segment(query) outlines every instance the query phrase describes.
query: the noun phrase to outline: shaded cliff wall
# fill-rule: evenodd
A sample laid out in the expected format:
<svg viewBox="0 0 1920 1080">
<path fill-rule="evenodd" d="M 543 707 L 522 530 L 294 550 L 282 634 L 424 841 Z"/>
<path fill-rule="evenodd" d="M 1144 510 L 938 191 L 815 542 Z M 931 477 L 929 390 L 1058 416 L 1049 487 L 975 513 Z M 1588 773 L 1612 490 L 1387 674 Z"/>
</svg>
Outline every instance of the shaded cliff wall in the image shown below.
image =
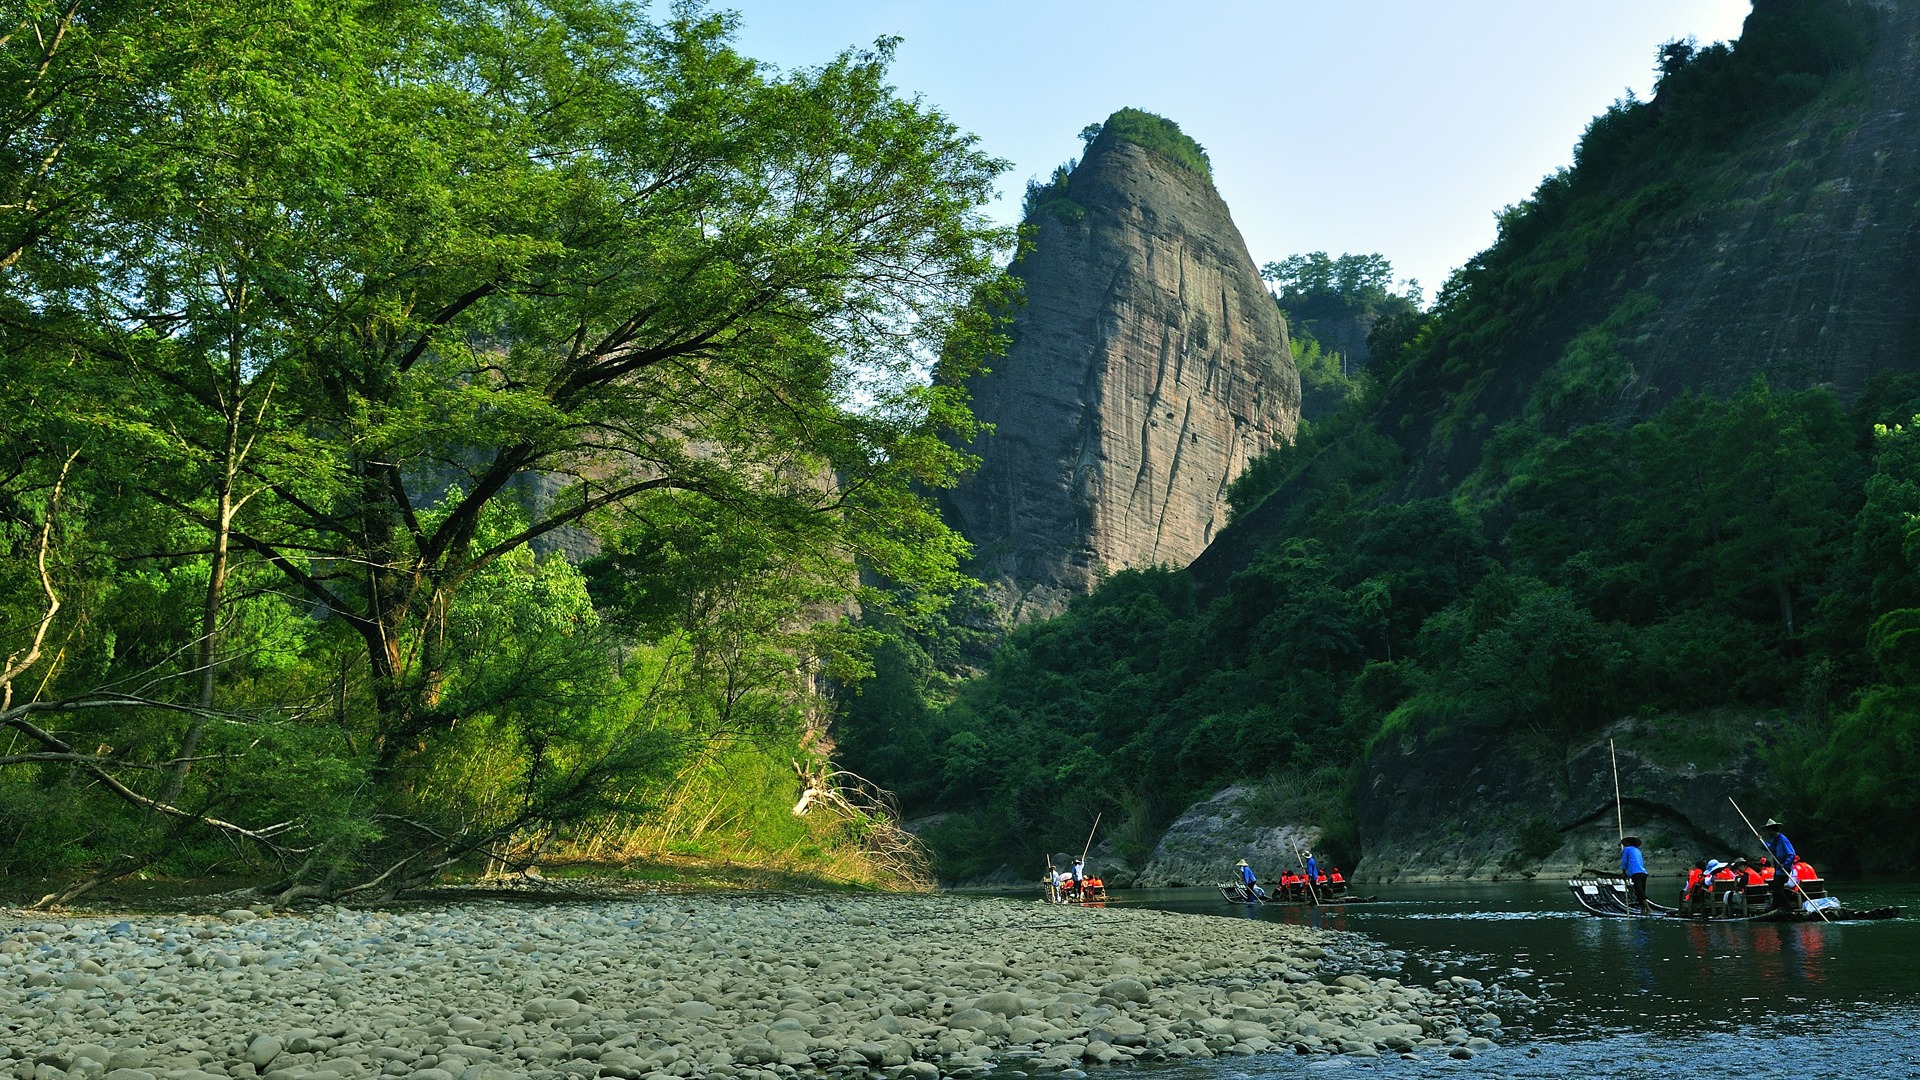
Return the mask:
<svg viewBox="0 0 1920 1080">
<path fill-rule="evenodd" d="M 1202 551 L 1226 521 L 1225 488 L 1250 459 L 1294 434 L 1301 394 L 1283 322 L 1223 202 L 1206 177 L 1133 144 L 1117 140 L 1095 148 L 1070 176 L 1074 217 L 1042 209 L 1031 249 L 1011 269 L 1025 282 L 1026 302 L 1013 316 L 1011 348 L 1001 362 L 971 385 L 976 414 L 995 428 L 968 447 L 983 460 L 979 471 L 941 499 L 950 523 L 975 546 L 974 574 L 995 585 L 1015 621 L 1055 613 L 1106 571 L 1131 566 L 1186 564 Z"/>
<path fill-rule="evenodd" d="M 1666 879 L 1699 859 L 1762 855 L 1735 802 L 1758 822 L 1781 811 L 1778 782 L 1762 762 L 1760 749 L 1771 728 L 1748 717 L 1730 713 L 1703 717 L 1639 718 L 1622 722 L 1569 748 L 1546 742 L 1530 744 L 1508 733 L 1466 722 L 1414 735 L 1383 739 L 1366 761 L 1360 778 L 1358 825 L 1365 855 L 1355 873 L 1366 880 L 1486 879 L 1534 874 L 1578 874 L 1584 867 L 1617 868 L 1619 830 L 1642 837 L 1652 870 Z M 1614 764 L 1617 757 L 1621 806 L 1615 806 Z"/>
</svg>

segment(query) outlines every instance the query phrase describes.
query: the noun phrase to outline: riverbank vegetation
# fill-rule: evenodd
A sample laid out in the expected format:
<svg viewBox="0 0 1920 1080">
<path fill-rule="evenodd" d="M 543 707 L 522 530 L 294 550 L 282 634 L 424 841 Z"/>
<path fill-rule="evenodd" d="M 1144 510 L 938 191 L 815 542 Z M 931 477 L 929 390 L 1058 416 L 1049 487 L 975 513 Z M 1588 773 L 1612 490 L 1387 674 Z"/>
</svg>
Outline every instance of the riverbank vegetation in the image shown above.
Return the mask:
<svg viewBox="0 0 1920 1080">
<path fill-rule="evenodd" d="M 0 867 L 10 874 L 79 871 L 79 886 L 154 865 L 177 873 L 253 868 L 273 895 L 383 895 L 477 863 L 527 864 L 573 848 L 608 858 L 642 847 L 776 857 L 879 878 L 919 867 L 845 865 L 887 823 L 871 803 L 821 797 L 807 818 L 790 813 L 799 790 L 833 776 L 815 680 L 864 671 L 865 633 L 837 616 L 856 601 L 883 611 L 889 597 L 861 588 L 862 569 L 935 597 L 954 587 L 959 543 L 922 499 L 964 464 L 942 435 L 973 432 L 962 391 L 920 378 L 935 353 L 957 371 L 988 351 L 1007 238 L 979 214 L 999 168 L 936 110 L 892 92 L 887 42 L 799 72 L 769 70 L 731 49 L 732 18 L 684 5 L 654 21 L 627 6 L 403 3 L 339 10 L 227 0 L 168 9 L 34 2 L 0 39 L 5 168 L 0 208 L 0 682 Z"/>
</svg>

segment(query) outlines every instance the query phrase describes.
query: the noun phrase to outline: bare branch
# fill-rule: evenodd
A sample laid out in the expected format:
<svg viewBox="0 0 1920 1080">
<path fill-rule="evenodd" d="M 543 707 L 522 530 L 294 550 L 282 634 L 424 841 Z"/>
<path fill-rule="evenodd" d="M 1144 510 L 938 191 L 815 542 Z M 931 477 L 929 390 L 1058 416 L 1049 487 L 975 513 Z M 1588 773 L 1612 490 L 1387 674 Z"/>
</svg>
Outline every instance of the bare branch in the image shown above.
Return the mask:
<svg viewBox="0 0 1920 1080">
<path fill-rule="evenodd" d="M 55 518 L 63 487 L 70 469 L 80 454 L 76 450 L 63 463 L 49 499 L 37 549 L 37 568 L 42 587 L 47 598 L 47 605 L 37 625 L 31 645 L 24 655 L 17 653 L 8 655 L 0 675 L 0 715 L 4 715 L 12 703 L 14 680 L 29 669 L 38 661 L 48 632 L 61 606 L 61 601 L 53 585 L 47 564 Z"/>
</svg>

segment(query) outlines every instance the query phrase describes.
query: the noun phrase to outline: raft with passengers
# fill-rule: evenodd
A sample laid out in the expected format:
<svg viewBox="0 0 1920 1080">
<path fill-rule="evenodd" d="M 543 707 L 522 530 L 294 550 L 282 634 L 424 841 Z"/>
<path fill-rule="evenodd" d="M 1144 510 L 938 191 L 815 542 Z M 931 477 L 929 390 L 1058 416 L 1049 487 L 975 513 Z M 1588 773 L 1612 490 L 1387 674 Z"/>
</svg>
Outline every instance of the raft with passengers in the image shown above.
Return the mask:
<svg viewBox="0 0 1920 1080">
<path fill-rule="evenodd" d="M 1049 856 L 1047 874 L 1042 883 L 1045 899 L 1051 903 L 1086 905 L 1093 904 L 1104 904 L 1108 899 L 1107 889 L 1102 878 L 1088 873 L 1086 864 L 1102 815 L 1097 813 L 1080 857 L 1071 861 L 1067 869 L 1060 869 Z"/>
<path fill-rule="evenodd" d="M 1763 825 L 1766 854 L 1753 864 L 1743 856 L 1726 862 L 1716 859 L 1698 861 L 1685 877 L 1678 906 L 1670 907 L 1652 900 L 1646 893 L 1647 871 L 1638 836 L 1622 835 L 1622 865 L 1620 874 L 1568 880 L 1576 905 L 1589 914 L 1602 917 L 1685 919 L 1718 922 L 1843 922 L 1897 918 L 1901 908 L 1847 909 L 1839 899 L 1830 895 L 1816 869 L 1800 856 L 1782 830 L 1784 824 L 1771 818 Z"/>
<path fill-rule="evenodd" d="M 1107 889 L 1101 877 L 1086 872 L 1084 859 L 1072 864 L 1070 869 L 1064 870 L 1049 867 L 1048 877 L 1042 881 L 1045 898 L 1052 903 L 1085 905 L 1105 903 L 1108 899 Z"/>
<path fill-rule="evenodd" d="M 1374 902 L 1377 896 L 1357 896 L 1349 894 L 1345 877 L 1337 866 L 1322 870 L 1309 850 L 1296 852 L 1300 866 L 1294 870 L 1283 871 L 1271 889 L 1262 886 L 1247 860 L 1241 859 L 1235 866 L 1239 880 L 1219 883 L 1217 887 L 1228 902 L 1243 904 L 1295 904 L 1328 905 Z"/>
</svg>

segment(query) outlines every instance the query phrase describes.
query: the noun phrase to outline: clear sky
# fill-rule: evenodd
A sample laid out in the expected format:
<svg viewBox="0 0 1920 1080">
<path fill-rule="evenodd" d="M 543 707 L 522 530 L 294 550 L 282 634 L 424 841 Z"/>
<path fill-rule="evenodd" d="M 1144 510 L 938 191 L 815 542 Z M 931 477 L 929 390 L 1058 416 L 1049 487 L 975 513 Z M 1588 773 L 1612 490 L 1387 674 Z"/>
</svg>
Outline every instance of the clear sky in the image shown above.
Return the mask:
<svg viewBox="0 0 1920 1080">
<path fill-rule="evenodd" d="M 1079 129 L 1126 105 L 1172 118 L 1208 150 L 1219 187 L 1257 264 L 1312 250 L 1385 254 L 1401 277 L 1418 277 L 1431 297 L 1450 271 L 1494 239 L 1493 213 L 1527 196 L 1544 176 L 1568 162 L 1586 122 L 1631 88 L 1643 98 L 1650 92 L 1657 46 L 1690 35 L 1703 43 L 1736 38 L 1749 0 L 1117 0 L 1095 3 L 1042 0 L 715 0 L 714 7 L 741 13 L 740 51 L 783 67 L 808 66 L 887 34 L 904 38 L 892 73 L 896 86 L 941 108 L 988 152 L 1012 162 L 992 213 L 1003 222 L 1015 219 L 1026 181 L 1080 153 Z"/>
</svg>

